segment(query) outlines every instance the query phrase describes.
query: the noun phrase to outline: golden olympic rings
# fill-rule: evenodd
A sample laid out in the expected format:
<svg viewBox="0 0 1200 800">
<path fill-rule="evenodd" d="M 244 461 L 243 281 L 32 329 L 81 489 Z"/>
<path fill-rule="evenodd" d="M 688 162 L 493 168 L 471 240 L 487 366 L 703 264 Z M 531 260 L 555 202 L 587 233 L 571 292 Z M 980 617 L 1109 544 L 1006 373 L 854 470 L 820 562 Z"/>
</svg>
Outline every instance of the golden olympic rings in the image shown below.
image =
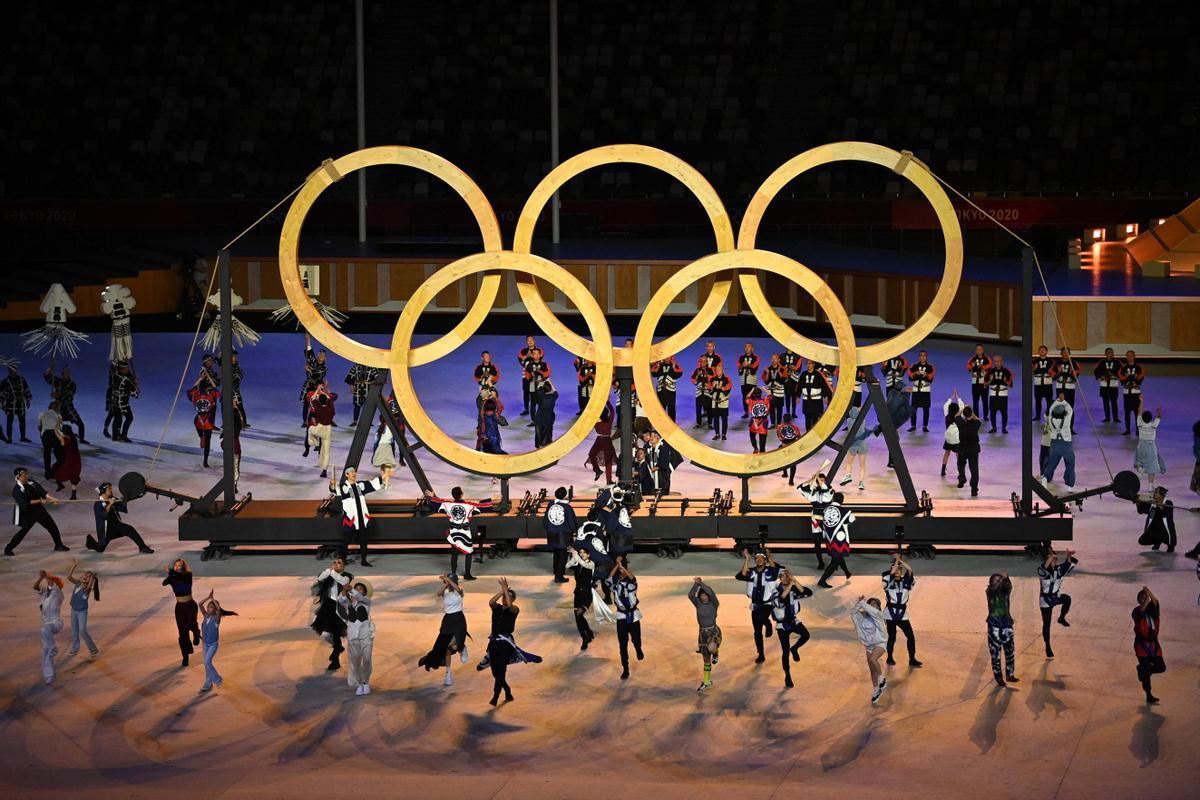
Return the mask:
<svg viewBox="0 0 1200 800">
<path fill-rule="evenodd" d="M 570 179 L 589 169 L 610 164 L 631 163 L 657 168 L 680 181 L 700 202 L 712 225 L 718 253 L 734 249 L 732 225 L 721 199 L 709 182 L 694 168 L 674 155 L 653 147 L 637 145 L 612 145 L 589 150 L 564 161 L 542 180 L 527 200 L 520 214 L 514 238 L 513 251 L 529 254 L 536 223 L 545 204 Z M 565 326 L 545 304 L 532 278 L 518 279 L 517 286 L 527 311 L 548 337 L 573 354 L 593 361 L 592 345 Z M 651 361 L 657 361 L 677 353 L 699 338 L 720 313 L 727 301 L 732 283 L 728 278 L 715 281 L 708 297 L 692 319 L 680 331 L 651 348 Z M 616 365 L 631 366 L 631 351 L 623 348 L 616 352 Z"/>
<path fill-rule="evenodd" d="M 611 386 L 614 374 L 612 339 L 603 311 L 585 286 L 564 268 L 535 255 L 502 251 L 467 256 L 442 268 L 422 284 L 407 302 L 395 327 L 389 361 L 395 395 L 405 420 L 418 439 L 443 460 L 477 474 L 510 476 L 535 472 L 554 463 L 573 449 L 587 437 L 608 401 L 607 392 L 594 392 L 587 405 L 566 433 L 543 448 L 524 454 L 488 454 L 466 447 L 445 434 L 431 419 L 417 400 L 409 369 L 414 363 L 411 339 L 419 316 L 436 294 L 457 280 L 479 272 L 508 269 L 547 280 L 564 292 L 584 317 L 594 342 L 597 386 Z M 451 345 L 450 350 L 465 342 L 465 338 Z"/>
<path fill-rule="evenodd" d="M 812 296 L 829 317 L 837 343 L 833 351 L 842 375 L 853 375 L 857 365 L 853 331 L 848 315 L 830 287 L 807 267 L 789 258 L 769 251 L 739 250 L 709 255 L 681 268 L 665 282 L 644 310 L 634 339 L 633 366 L 635 385 L 652 386 L 649 356 L 654 329 L 671 300 L 691 283 L 719 271 L 740 268 L 763 270 L 791 279 Z M 685 458 L 716 472 L 728 474 L 751 475 L 776 472 L 798 460 L 798 454 L 806 455 L 816 449 L 839 425 L 850 404 L 854 381 L 845 379 L 838 382 L 829 406 L 816 425 L 794 444 L 764 453 L 750 454 L 727 453 L 697 442 L 669 417 L 654 392 L 641 392 L 639 398 L 651 425 Z M 780 343 L 794 351 L 803 337 L 789 330 L 789 335 L 779 339 Z"/>
<path fill-rule="evenodd" d="M 504 250 L 495 213 L 480 189 L 461 170 L 433 153 L 406 147 L 371 147 L 325 163 L 313 172 L 292 203 L 280 236 L 280 271 L 286 296 L 302 325 L 330 350 L 351 361 L 391 370 L 393 386 L 403 416 L 418 439 L 443 460 L 474 473 L 498 476 L 528 474 L 552 465 L 585 439 L 607 402 L 607 392 L 594 391 L 585 408 L 565 434 L 547 446 L 526 454 L 486 454 L 466 447 L 442 432 L 417 401 L 409 369 L 447 356 L 477 331 L 497 296 L 501 270 L 514 270 L 523 305 L 547 336 L 569 352 L 596 362 L 596 387 L 611 386 L 615 366 L 631 366 L 638 386 L 653 386 L 650 364 L 679 352 L 700 338 L 727 302 L 733 281 L 720 276 L 692 319 L 677 333 L 655 344 L 654 330 L 670 303 L 692 283 L 714 274 L 735 272 L 750 310 L 771 336 L 792 351 L 822 363 L 837 363 L 843 377 L 820 421 L 795 444 L 759 454 L 725 453 L 693 440 L 666 413 L 652 390 L 639 395 L 650 422 L 685 458 L 706 469 L 726 474 L 749 475 L 775 472 L 808 456 L 836 430 L 849 405 L 857 365 L 882 362 L 915 346 L 939 324 L 947 312 L 961 281 L 963 253 L 961 230 L 949 198 L 928 169 L 910 154 L 866 142 L 840 142 L 813 148 L 781 165 L 758 189 L 748 207 L 735 245 L 728 213 L 712 186 L 692 166 L 659 149 L 637 145 L 617 145 L 590 150 L 565 161 L 538 184 L 519 215 L 512 252 Z M 849 159 L 882 165 L 909 179 L 931 203 L 944 232 L 945 272 L 931 305 L 911 327 L 884 341 L 858 348 L 847 312 L 828 285 L 807 267 L 783 255 L 755 249 L 755 239 L 767 206 L 785 184 L 812 167 Z M 299 278 L 297 249 L 303 221 L 315 201 L 328 186 L 354 170 L 381 164 L 411 165 L 445 181 L 466 201 L 483 235 L 484 252 L 460 259 L 435 272 L 407 301 L 396 326 L 390 351 L 364 345 L 333 329 L 314 308 Z M 634 163 L 660 169 L 683 183 L 700 202 L 712 224 L 717 251 L 680 269 L 661 286 L 643 310 L 633 347 L 614 349 L 604 313 L 584 285 L 563 268 L 531 253 L 533 232 L 545 202 L 570 179 L 591 168 L 616 163 Z M 812 296 L 830 320 L 837 346 L 821 344 L 796 332 L 772 309 L 753 272 L 760 269 L 791 279 Z M 451 331 L 430 344 L 413 348 L 410 343 L 418 317 L 440 290 L 477 272 L 483 275 L 475 302 Z M 592 337 L 590 341 L 572 332 L 555 316 L 538 293 L 537 278 L 556 286 L 582 314 Z"/>
<path fill-rule="evenodd" d="M 370 166 L 393 165 L 414 167 L 444 181 L 466 201 L 483 237 L 485 252 L 501 251 L 503 246 L 498 220 L 491 205 L 480 188 L 460 169 L 440 156 L 417 148 L 394 146 L 366 148 L 325 163 L 312 173 L 291 204 L 280 234 L 279 264 L 282 283 L 286 297 L 301 324 L 327 348 L 353 362 L 379 368 L 387 368 L 390 351 L 362 344 L 344 335 L 326 321 L 314 307 L 301 281 L 298 265 L 298 248 L 301 229 L 309 210 L 324 190 L 351 172 Z M 439 340 L 415 349 L 410 355 L 410 365 L 415 366 L 431 362 L 448 354 L 477 329 L 492 307 L 499 289 L 499 274 L 485 274 L 474 303 L 456 327 Z"/>
</svg>

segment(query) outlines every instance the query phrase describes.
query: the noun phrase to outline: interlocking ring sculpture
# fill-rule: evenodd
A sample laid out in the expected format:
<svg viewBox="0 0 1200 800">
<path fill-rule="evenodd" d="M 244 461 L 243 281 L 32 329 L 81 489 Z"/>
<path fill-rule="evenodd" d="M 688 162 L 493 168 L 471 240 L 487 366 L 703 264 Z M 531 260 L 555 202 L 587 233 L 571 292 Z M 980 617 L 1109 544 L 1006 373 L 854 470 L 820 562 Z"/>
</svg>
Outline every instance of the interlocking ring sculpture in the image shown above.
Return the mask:
<svg viewBox="0 0 1200 800">
<path fill-rule="evenodd" d="M 480 188 L 456 166 L 432 153 L 411 147 L 370 147 L 325 163 L 312 173 L 292 203 L 281 231 L 279 262 L 284 291 L 301 324 L 330 350 L 353 362 L 390 369 L 397 400 L 410 429 L 436 456 L 467 471 L 496 477 L 533 473 L 555 463 L 585 439 L 607 402 L 607 392 L 595 392 L 570 429 L 546 447 L 524 454 L 488 454 L 469 449 L 440 430 L 417 400 L 409 369 L 441 359 L 462 345 L 480 326 L 495 301 L 502 270 L 514 270 L 523 305 L 544 333 L 567 351 L 596 363 L 596 386 L 611 386 L 615 366 L 632 366 L 635 384 L 653 386 L 649 364 L 678 353 L 700 338 L 728 300 L 734 276 L 754 316 L 777 342 L 807 358 L 836 365 L 849 377 L 859 364 L 882 362 L 915 346 L 944 319 L 961 281 L 963 253 L 961 230 L 950 199 L 929 170 L 909 154 L 866 142 L 839 142 L 816 147 L 789 160 L 768 177 L 751 199 L 735 243 L 730 216 L 714 189 L 696 169 L 665 151 L 642 145 L 613 145 L 586 151 L 560 164 L 533 190 L 519 217 L 512 250 L 504 250 L 495 213 Z M 769 203 L 784 185 L 810 169 L 838 161 L 861 161 L 887 167 L 911 181 L 931 203 L 945 239 L 945 265 L 940 285 L 928 309 L 908 328 L 885 341 L 858 347 L 848 315 L 828 284 L 806 266 L 783 255 L 754 248 L 758 229 Z M 327 187 L 356 169 L 388 164 L 418 168 L 445 182 L 465 200 L 480 228 L 485 252 L 464 257 L 440 269 L 419 287 L 405 305 L 396 326 L 390 351 L 365 345 L 332 328 L 317 311 L 300 281 L 297 244 L 308 210 Z M 680 181 L 698 198 L 712 225 L 717 251 L 681 268 L 660 287 L 642 313 L 632 347 L 614 348 L 604 313 L 586 287 L 567 270 L 530 252 L 535 225 L 546 203 L 570 178 L 598 166 L 629 162 L 659 169 Z M 850 404 L 853 380 L 840 380 L 825 413 L 814 427 L 792 445 L 763 453 L 731 454 L 698 442 L 672 421 L 652 391 L 639 394 L 651 424 L 684 457 L 713 472 L 752 476 L 779 470 L 810 455 L 838 427 Z M 810 294 L 828 317 L 837 346 L 826 345 L 797 333 L 775 312 L 756 278 L 757 270 L 787 277 Z M 410 345 L 418 317 L 438 293 L 456 281 L 477 274 L 483 275 L 475 301 L 453 329 L 434 342 L 415 348 Z M 670 303 L 692 283 L 712 275 L 715 279 L 710 292 L 693 318 L 676 334 L 655 343 L 654 330 Z M 589 341 L 570 330 L 544 302 L 537 288 L 538 278 L 559 288 L 581 313 L 592 337 Z"/>
</svg>

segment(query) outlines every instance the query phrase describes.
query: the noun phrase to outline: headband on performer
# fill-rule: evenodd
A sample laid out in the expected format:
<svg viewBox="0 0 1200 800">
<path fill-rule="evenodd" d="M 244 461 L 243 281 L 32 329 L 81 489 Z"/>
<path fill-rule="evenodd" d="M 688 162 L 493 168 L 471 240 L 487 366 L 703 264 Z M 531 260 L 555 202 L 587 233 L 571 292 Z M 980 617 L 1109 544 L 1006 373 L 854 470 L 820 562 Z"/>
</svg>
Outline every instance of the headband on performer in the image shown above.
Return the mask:
<svg viewBox="0 0 1200 800">
<path fill-rule="evenodd" d="M 27 468 L 23 467 L 16 467 L 13 471 L 14 477 L 19 476 L 19 474 L 23 472 L 27 472 Z"/>
<path fill-rule="evenodd" d="M 112 484 L 106 481 L 99 484 L 97 488 L 98 494 L 103 494 L 106 490 L 111 488 Z"/>
</svg>

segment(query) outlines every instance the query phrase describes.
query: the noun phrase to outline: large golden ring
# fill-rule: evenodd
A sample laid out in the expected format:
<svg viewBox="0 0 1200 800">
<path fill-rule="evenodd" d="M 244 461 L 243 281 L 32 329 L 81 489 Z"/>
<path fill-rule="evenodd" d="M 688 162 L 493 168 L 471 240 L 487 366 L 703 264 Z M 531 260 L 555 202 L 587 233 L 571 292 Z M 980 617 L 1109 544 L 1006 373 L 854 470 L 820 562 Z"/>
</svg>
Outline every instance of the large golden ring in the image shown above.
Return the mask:
<svg viewBox="0 0 1200 800">
<path fill-rule="evenodd" d="M 909 179 L 930 202 L 940 223 L 945 243 L 945 266 L 939 286 L 929 307 L 916 322 L 895 336 L 858 349 L 859 363 L 881 363 L 914 347 L 936 328 L 949 309 L 961 282 L 963 259 L 963 243 L 960 225 L 949 197 L 929 170 L 910 155 L 877 144 L 850 141 L 827 144 L 813 148 L 787 161 L 768 177 L 753 196 L 744 215 L 738 237 L 738 249 L 753 250 L 761 220 L 770 202 L 787 183 L 807 170 L 837 161 L 860 161 L 877 164 L 893 170 Z M 832 363 L 837 357 L 836 349 L 797 334 L 780 318 L 766 298 L 755 275 L 742 273 L 739 277 L 742 292 L 755 316 L 771 336 L 782 343 L 793 341 L 792 349 L 799 354 L 822 363 Z"/>
<path fill-rule="evenodd" d="M 303 224 L 312 205 L 327 188 L 349 173 L 369 166 L 394 165 L 414 167 L 444 181 L 465 200 L 480 229 L 486 253 L 499 251 L 504 248 L 498 221 L 491 205 L 482 191 L 464 172 L 441 156 L 417 148 L 394 146 L 383 146 L 363 149 L 324 163 L 311 174 L 291 204 L 280 234 L 279 265 L 282 284 L 288 301 L 301 324 L 328 349 L 352 362 L 385 369 L 389 361 L 389 351 L 363 344 L 343 334 L 327 322 L 315 308 L 301 281 L 298 263 L 298 245 Z M 454 329 L 436 341 L 414 349 L 409 355 L 409 365 L 416 366 L 431 362 L 450 353 L 477 329 L 492 307 L 500 285 L 499 274 L 485 274 L 481 280 L 478 293 L 471 307 Z"/>
<path fill-rule="evenodd" d="M 692 283 L 708 275 L 725 270 L 746 268 L 771 272 L 793 280 L 811 295 L 829 318 L 838 346 L 829 349 L 834 356 L 827 363 L 837 363 L 843 375 L 853 375 L 857 365 L 854 333 L 848 315 L 828 284 L 807 267 L 785 256 L 768 251 L 740 250 L 709 255 L 681 268 L 660 287 L 643 311 L 632 347 L 634 380 L 636 385 L 653 386 L 650 369 L 653 336 L 655 328 L 672 299 Z M 727 453 L 697 442 L 671 419 L 653 391 L 639 393 L 639 398 L 652 426 L 685 458 L 711 471 L 733 475 L 756 475 L 777 471 L 802 459 L 818 448 L 840 423 L 850 404 L 854 381 L 841 379 L 837 385 L 828 407 L 815 426 L 793 444 L 764 453 L 750 454 Z M 808 341 L 785 325 L 784 335 L 777 337 L 781 344 L 798 352 L 801 341 Z"/>
<path fill-rule="evenodd" d="M 732 251 L 734 247 L 732 224 L 723 203 L 712 185 L 693 167 L 672 154 L 654 147 L 624 144 L 599 147 L 579 154 L 563 162 L 546 176 L 531 193 L 520 213 L 514 237 L 513 250 L 519 253 L 530 253 L 536 223 L 546 203 L 570 179 L 589 169 L 615 163 L 632 163 L 656 168 L 679 180 L 700 202 L 711 223 L 718 252 Z M 570 353 L 594 361 L 595 341 L 588 342 L 562 323 L 541 297 L 534 279 L 530 276 L 517 276 L 517 287 L 526 310 L 546 335 Z M 695 315 L 682 329 L 653 347 L 650 353 L 651 360 L 659 360 L 679 351 L 700 337 L 721 312 L 727 302 L 732 280 L 724 278 L 715 281 L 708 296 Z M 632 366 L 631 352 L 625 347 L 615 352 L 616 366 Z"/>
<path fill-rule="evenodd" d="M 410 367 L 415 366 L 414 350 L 410 350 L 411 339 L 419 316 L 437 294 L 453 282 L 476 273 L 499 270 L 511 270 L 548 281 L 560 289 L 582 314 L 593 338 L 597 386 L 611 386 L 614 371 L 612 337 L 602 310 L 587 288 L 564 268 L 536 255 L 500 251 L 467 256 L 442 268 L 420 285 L 405 305 L 395 328 L 388 362 L 396 397 L 404 419 L 417 438 L 436 455 L 451 464 L 476 474 L 499 477 L 521 475 L 538 471 L 552 465 L 582 442 L 589 434 L 607 402 L 607 392 L 595 391 L 582 412 L 567 431 L 550 444 L 535 451 L 519 454 L 490 454 L 468 448 L 443 432 L 430 418 L 416 396 L 411 380 Z M 462 336 L 445 351 L 451 352 L 466 341 L 473 331 L 460 334 L 461 325 L 443 339 Z"/>
</svg>

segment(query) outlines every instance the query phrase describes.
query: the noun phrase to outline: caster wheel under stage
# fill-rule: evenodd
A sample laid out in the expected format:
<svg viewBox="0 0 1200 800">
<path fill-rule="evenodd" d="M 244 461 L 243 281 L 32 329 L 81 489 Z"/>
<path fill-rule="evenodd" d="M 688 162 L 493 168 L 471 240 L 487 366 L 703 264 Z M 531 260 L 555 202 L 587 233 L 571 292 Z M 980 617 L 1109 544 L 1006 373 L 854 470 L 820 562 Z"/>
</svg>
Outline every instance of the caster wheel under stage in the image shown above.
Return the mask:
<svg viewBox="0 0 1200 800">
<path fill-rule="evenodd" d="M 226 560 L 231 556 L 231 551 L 228 546 L 210 545 L 203 549 L 201 555 L 201 561 L 218 560 Z"/>
</svg>

